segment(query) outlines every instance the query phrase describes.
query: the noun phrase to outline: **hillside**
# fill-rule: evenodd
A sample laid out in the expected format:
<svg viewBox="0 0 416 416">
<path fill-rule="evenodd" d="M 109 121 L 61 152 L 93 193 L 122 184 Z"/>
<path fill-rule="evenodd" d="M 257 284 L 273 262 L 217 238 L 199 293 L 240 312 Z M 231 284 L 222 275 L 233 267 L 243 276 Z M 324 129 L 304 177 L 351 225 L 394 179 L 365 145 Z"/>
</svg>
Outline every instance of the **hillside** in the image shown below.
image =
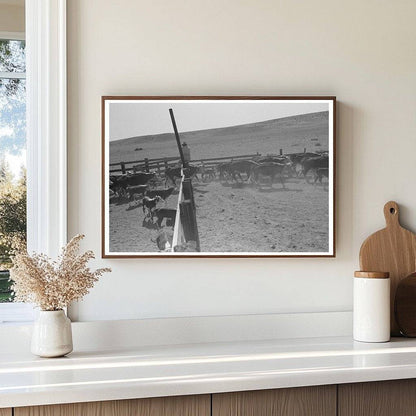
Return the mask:
<svg viewBox="0 0 416 416">
<path fill-rule="evenodd" d="M 249 154 L 258 152 L 262 154 L 277 153 L 281 147 L 285 153 L 291 153 L 301 151 L 306 147 L 309 151 L 314 150 L 328 150 L 328 112 L 317 112 L 247 124 L 213 129 L 184 132 L 180 132 L 181 142 L 186 141 L 191 149 L 191 154 L 193 159 L 243 154 Z M 110 164 L 122 161 L 141 160 L 145 158 L 173 157 L 178 155 L 175 138 L 173 133 L 160 134 L 126 138 L 110 142 Z"/>
</svg>

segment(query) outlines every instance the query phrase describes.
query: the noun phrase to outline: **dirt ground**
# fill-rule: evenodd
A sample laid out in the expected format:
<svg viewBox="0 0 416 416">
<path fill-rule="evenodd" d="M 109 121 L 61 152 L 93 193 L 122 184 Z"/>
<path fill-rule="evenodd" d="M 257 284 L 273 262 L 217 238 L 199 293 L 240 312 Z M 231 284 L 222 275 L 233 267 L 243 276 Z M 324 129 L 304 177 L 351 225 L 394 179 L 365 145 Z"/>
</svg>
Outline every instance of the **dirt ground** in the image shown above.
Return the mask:
<svg viewBox="0 0 416 416">
<path fill-rule="evenodd" d="M 328 251 L 328 193 L 322 185 L 316 186 L 306 183 L 304 179 L 292 179 L 283 190 L 281 184 L 274 184 L 272 188 L 259 190 L 255 187 L 228 187 L 215 182 L 202 186 L 196 186 L 194 190 L 197 206 L 198 224 L 202 251 L 242 252 L 305 252 Z"/>
<path fill-rule="evenodd" d="M 326 184 L 314 185 L 306 182 L 304 178 L 289 178 L 284 190 L 279 182 L 259 190 L 254 184 L 221 183 L 217 180 L 209 183 L 193 181 L 195 201 L 197 208 L 197 220 L 202 252 L 319 252 L 328 251 L 328 192 Z M 150 252 L 159 251 L 155 241 L 159 233 L 157 229 L 143 227 L 144 214 L 141 206 L 129 207 L 129 203 L 117 201 L 110 204 L 110 250 L 116 252 L 125 251 Z M 177 195 L 172 195 L 166 202 L 167 207 L 176 209 Z M 168 234 L 173 232 L 173 227 L 163 227 Z"/>
<path fill-rule="evenodd" d="M 109 229 L 110 249 L 111 252 L 155 252 L 159 251 L 156 241 L 159 233 L 158 229 L 150 223 L 144 221 L 145 215 L 141 204 L 130 202 L 126 200 L 118 200 L 115 198 L 110 204 L 110 210 L 109 219 L 110 225 Z M 178 192 L 176 191 L 168 198 L 165 203 L 158 204 L 158 207 L 163 207 L 176 209 L 178 198 Z M 166 227 L 166 219 L 162 225 L 164 231 L 173 236 L 173 226 Z"/>
</svg>

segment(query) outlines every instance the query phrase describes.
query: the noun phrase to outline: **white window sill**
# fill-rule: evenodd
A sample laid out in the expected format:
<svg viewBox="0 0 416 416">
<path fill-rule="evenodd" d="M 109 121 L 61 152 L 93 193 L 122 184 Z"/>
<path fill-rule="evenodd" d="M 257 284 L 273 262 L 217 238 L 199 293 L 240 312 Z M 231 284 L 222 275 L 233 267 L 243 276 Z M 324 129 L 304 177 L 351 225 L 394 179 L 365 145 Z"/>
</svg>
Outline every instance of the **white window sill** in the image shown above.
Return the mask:
<svg viewBox="0 0 416 416">
<path fill-rule="evenodd" d="M 32 304 L 18 303 L 9 303 L 0 303 L 0 325 L 7 324 L 11 325 L 16 324 L 29 323 L 33 321 L 35 317 L 35 311 Z"/>
</svg>

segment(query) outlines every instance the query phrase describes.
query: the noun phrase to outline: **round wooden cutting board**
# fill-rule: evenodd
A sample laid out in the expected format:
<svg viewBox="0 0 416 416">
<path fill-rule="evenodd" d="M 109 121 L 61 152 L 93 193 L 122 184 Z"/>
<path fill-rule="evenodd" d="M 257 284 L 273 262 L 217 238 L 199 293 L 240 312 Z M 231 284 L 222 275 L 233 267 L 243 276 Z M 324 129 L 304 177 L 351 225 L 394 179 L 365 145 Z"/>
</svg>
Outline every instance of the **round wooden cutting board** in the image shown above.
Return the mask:
<svg viewBox="0 0 416 416">
<path fill-rule="evenodd" d="M 384 214 L 386 221 L 386 228 L 378 231 L 373 234 L 366 239 L 361 246 L 359 259 L 361 271 L 376 271 L 389 272 L 391 283 L 391 316 L 391 335 L 395 336 L 400 335 L 400 331 L 395 319 L 394 310 L 394 303 L 397 286 L 401 280 L 416 271 L 416 235 L 400 225 L 399 218 L 399 207 L 396 202 L 390 201 L 385 204 L 384 209 Z"/>
</svg>

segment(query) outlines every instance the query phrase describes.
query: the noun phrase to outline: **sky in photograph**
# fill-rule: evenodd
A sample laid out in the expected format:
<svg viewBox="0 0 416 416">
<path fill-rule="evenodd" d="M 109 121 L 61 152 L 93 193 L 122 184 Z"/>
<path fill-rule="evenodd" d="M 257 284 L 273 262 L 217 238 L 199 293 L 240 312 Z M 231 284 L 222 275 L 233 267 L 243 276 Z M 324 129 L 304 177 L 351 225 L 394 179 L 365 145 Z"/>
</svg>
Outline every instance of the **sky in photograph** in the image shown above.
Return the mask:
<svg viewBox="0 0 416 416">
<path fill-rule="evenodd" d="M 329 107 L 328 102 L 285 102 L 279 101 L 269 102 L 242 102 L 238 104 L 227 102 L 190 102 L 151 102 L 147 101 L 137 102 L 121 102 L 110 102 L 109 136 L 110 141 L 132 137 L 165 133 L 172 133 L 173 129 L 169 113 L 169 108 L 173 109 L 179 132 L 191 131 L 218 128 L 251 123 L 308 113 L 328 111 Z"/>
</svg>

